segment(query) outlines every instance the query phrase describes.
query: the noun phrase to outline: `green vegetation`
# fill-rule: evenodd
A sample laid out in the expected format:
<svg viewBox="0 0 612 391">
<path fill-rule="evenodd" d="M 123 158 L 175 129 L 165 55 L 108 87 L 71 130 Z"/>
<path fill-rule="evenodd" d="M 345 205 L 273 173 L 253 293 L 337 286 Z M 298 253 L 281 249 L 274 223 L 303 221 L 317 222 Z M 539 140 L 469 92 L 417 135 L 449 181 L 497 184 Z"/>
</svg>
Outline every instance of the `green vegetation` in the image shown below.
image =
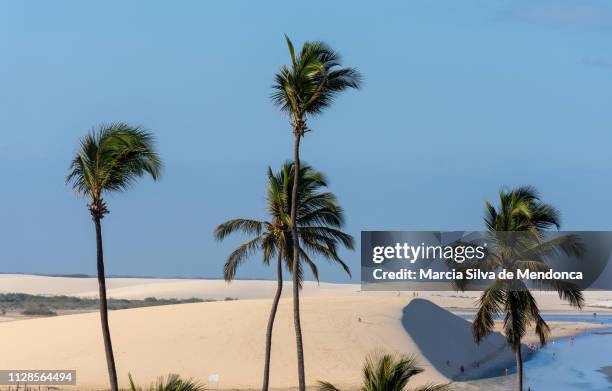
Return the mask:
<svg viewBox="0 0 612 391">
<path fill-rule="evenodd" d="M 273 86 L 272 102 L 289 116 L 291 129 L 294 136 L 293 160 L 295 167 L 291 201 L 289 210 L 293 252 L 296 258 L 292 269 L 294 320 L 296 339 L 299 391 L 306 391 L 305 380 L 304 359 L 299 306 L 299 258 L 302 256 L 298 234 L 297 213 L 297 195 L 299 186 L 300 160 L 300 142 L 305 133 L 311 130 L 307 123 L 308 119 L 322 113 L 326 109 L 330 107 L 336 97 L 342 92 L 350 88 L 357 89 L 361 86 L 362 76 L 355 68 L 342 68 L 339 54 L 321 41 L 305 42 L 297 56 L 291 39 L 285 36 L 291 62 L 290 66 L 282 65 L 280 69 L 276 74 Z"/>
<path fill-rule="evenodd" d="M 56 311 L 93 310 L 99 308 L 99 299 L 91 298 L 83 298 L 63 295 L 57 296 L 51 296 L 33 295 L 22 293 L 8 293 L 4 294 L 0 294 L 0 307 L 5 311 L 14 311 L 21 312 L 26 315 L 49 315 L 38 311 L 40 313 L 33 313 L 37 309 L 47 309 L 54 312 L 54 315 Z M 179 304 L 203 302 L 212 300 L 203 300 L 198 298 L 180 299 L 159 299 L 151 297 L 143 300 L 111 299 L 107 300 L 108 308 L 112 310 Z"/>
<path fill-rule="evenodd" d="M 277 289 L 274 297 L 267 327 L 263 383 L 262 391 L 268 390 L 273 326 L 282 291 L 283 281 L 282 269 L 283 261 L 289 270 L 297 270 L 297 282 L 301 286 L 303 279 L 303 265 L 297 265 L 294 269 L 291 227 L 289 212 L 292 196 L 294 164 L 286 162 L 277 174 L 268 169 L 268 183 L 267 198 L 269 221 L 262 221 L 247 219 L 232 219 L 218 226 L 214 232 L 216 239 L 221 240 L 232 233 L 241 232 L 254 237 L 242 244 L 228 256 L 224 269 L 224 276 L 227 281 L 232 281 L 239 266 L 254 251 L 263 251 L 263 264 L 269 265 L 271 260 L 276 256 Z M 308 265 L 318 282 L 318 269 L 313 258 L 317 256 L 339 264 L 350 275 L 350 270 L 337 254 L 339 244 L 353 250 L 354 242 L 352 236 L 345 233 L 340 230 L 344 223 L 343 213 L 334 194 L 321 190 L 328 185 L 324 175 L 304 164 L 299 170 L 300 184 L 298 190 L 297 214 L 298 234 L 303 246 L 300 251 L 302 261 Z"/>
<path fill-rule="evenodd" d="M 25 307 L 25 309 L 21 312 L 23 315 L 40 316 L 56 316 L 57 312 L 50 308 L 43 305 L 37 305 L 32 303 L 28 303 Z"/>
<path fill-rule="evenodd" d="M 108 322 L 108 309 L 106 293 L 101 221 L 109 211 L 103 197 L 109 193 L 124 192 L 140 178 L 148 174 L 156 181 L 161 175 L 161 162 L 154 147 L 154 138 L 152 134 L 137 127 L 133 127 L 123 123 L 115 123 L 108 126 L 101 126 L 96 130 L 91 132 L 81 140 L 79 149 L 70 166 L 66 182 L 72 185 L 73 189 L 80 195 L 89 199 L 88 208 L 95 226 L 96 238 L 97 268 L 100 302 L 99 306 L 105 351 L 110 383 L 112 391 L 118 391 L 117 375 Z"/>
<path fill-rule="evenodd" d="M 541 202 L 537 192 L 532 187 L 519 187 L 510 191 L 500 191 L 498 209 L 487 201 L 485 221 L 491 240 L 496 244 L 494 253 L 490 254 L 484 261 L 480 261 L 480 267 L 489 270 L 505 269 L 511 271 L 527 268 L 536 271 L 547 271 L 551 268 L 546 263 L 545 255 L 563 253 L 570 255 L 579 255 L 583 250 L 583 245 L 575 235 L 564 235 L 545 242 L 542 235 L 543 230 L 560 227 L 559 213 L 553 206 Z M 550 330 L 541 315 L 535 299 L 522 280 L 507 280 L 497 279 L 482 294 L 479 300 L 479 307 L 472 325 L 474 338 L 479 344 L 494 328 L 494 320 L 499 317 L 503 319 L 503 330 L 509 345 L 515 353 L 517 368 L 517 390 L 522 391 L 523 375 L 523 364 L 521 348 L 521 342 L 530 324 L 535 323 L 535 331 L 542 345 L 546 343 Z M 561 299 L 568 301 L 574 307 L 581 308 L 584 302 L 583 295 L 579 288 L 573 284 L 559 280 L 541 280 L 545 288 L 555 290 Z M 520 231 L 521 235 L 510 235 L 509 231 Z"/>
<path fill-rule="evenodd" d="M 202 391 L 206 390 L 206 387 L 191 379 L 185 380 L 180 378 L 180 376 L 176 374 L 170 374 L 165 377 L 159 377 L 156 382 L 146 387 L 137 386 L 133 380 L 131 374 L 128 374 L 130 385 L 128 391 Z"/>
<path fill-rule="evenodd" d="M 410 379 L 425 370 L 419 367 L 414 356 L 408 356 L 404 355 L 396 356 L 389 354 L 374 354 L 367 357 L 362 370 L 362 384 L 360 388 L 361 391 L 408 391 L 407 385 Z M 447 384 L 430 384 L 411 389 L 414 391 L 446 391 L 451 390 Z M 329 382 L 319 381 L 318 391 L 340 391 L 338 388 Z"/>
</svg>

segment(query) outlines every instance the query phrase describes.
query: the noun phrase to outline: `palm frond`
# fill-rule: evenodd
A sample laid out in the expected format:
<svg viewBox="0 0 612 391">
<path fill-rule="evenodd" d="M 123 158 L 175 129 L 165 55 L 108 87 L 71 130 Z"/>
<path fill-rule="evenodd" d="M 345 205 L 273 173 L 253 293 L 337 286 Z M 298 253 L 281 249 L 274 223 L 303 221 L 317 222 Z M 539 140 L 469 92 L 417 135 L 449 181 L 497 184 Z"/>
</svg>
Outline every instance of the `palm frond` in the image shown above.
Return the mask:
<svg viewBox="0 0 612 391">
<path fill-rule="evenodd" d="M 132 391 L 205 391 L 207 388 L 200 383 L 192 379 L 182 379 L 178 374 L 170 374 L 165 377 L 162 376 L 158 377 L 157 381 L 145 388 L 136 385 L 130 373 L 128 374 L 130 386 L 129 390 Z"/>
<path fill-rule="evenodd" d="M 526 332 L 528 324 L 530 320 L 526 311 L 527 307 L 527 304 L 525 291 L 509 291 L 505 293 L 506 299 L 504 303 L 504 311 L 505 315 L 503 323 L 504 334 L 511 348 L 515 351 L 520 348 L 521 341 Z"/>
<path fill-rule="evenodd" d="M 318 381 L 318 384 L 317 389 L 320 391 L 340 391 L 340 389 L 339 389 L 332 384 L 328 382 L 322 381 Z"/>
<path fill-rule="evenodd" d="M 404 389 L 411 377 L 423 372 L 423 368 L 417 365 L 416 357 L 404 355 L 396 356 L 386 353 L 384 354 L 376 353 L 368 356 L 362 370 L 363 382 L 361 389 L 364 391 L 370 391 L 387 390 L 400 391 Z"/>
<path fill-rule="evenodd" d="M 584 305 L 584 295 L 581 289 L 575 284 L 567 281 L 557 280 L 541 280 L 543 286 L 548 288 L 557 292 L 560 299 L 567 301 L 572 306 L 581 309 Z"/>
<path fill-rule="evenodd" d="M 550 328 L 542 317 L 536 301 L 532 294 L 528 291 L 524 291 L 525 299 L 527 305 L 526 308 L 526 312 L 530 318 L 536 323 L 535 331 L 538 337 L 542 346 L 545 345 L 550 335 Z"/>
<path fill-rule="evenodd" d="M 423 385 L 416 388 L 412 391 L 450 391 L 453 389 L 452 388 L 451 384 L 435 384 L 431 383 L 429 384 Z"/>
<path fill-rule="evenodd" d="M 229 282 L 233 280 L 238 268 L 243 261 L 255 252 L 261 248 L 262 243 L 265 239 L 263 235 L 260 235 L 242 244 L 230 254 L 224 266 L 224 279 Z"/>
<path fill-rule="evenodd" d="M 227 236 L 231 234 L 239 231 L 245 234 L 254 235 L 260 235 L 264 229 L 266 222 L 249 219 L 233 219 L 225 222 L 219 225 L 214 231 L 214 237 L 218 240 L 223 240 Z"/>
<path fill-rule="evenodd" d="M 402 355 L 397 355 L 381 352 L 375 352 L 366 356 L 362 371 L 362 384 L 359 391 L 404 391 L 408 390 L 407 385 L 410 379 L 414 376 L 421 373 L 425 370 L 417 364 L 416 356 Z M 450 390 L 448 384 L 438 384 L 430 383 L 416 388 L 413 390 L 426 391 L 446 391 Z M 318 381 L 318 391 L 340 391 L 338 388 L 329 382 Z"/>
<path fill-rule="evenodd" d="M 317 266 L 310 257 L 307 252 L 300 248 L 300 259 L 304 259 L 302 260 L 309 266 L 314 279 L 319 283 L 318 267 Z"/>
<path fill-rule="evenodd" d="M 501 314 L 505 303 L 505 293 L 503 289 L 503 282 L 500 280 L 495 280 L 491 286 L 485 290 L 484 290 L 479 299 L 477 312 L 472 323 L 472 329 L 474 338 L 477 343 L 481 342 L 483 338 L 493 330 L 495 318 Z"/>
</svg>

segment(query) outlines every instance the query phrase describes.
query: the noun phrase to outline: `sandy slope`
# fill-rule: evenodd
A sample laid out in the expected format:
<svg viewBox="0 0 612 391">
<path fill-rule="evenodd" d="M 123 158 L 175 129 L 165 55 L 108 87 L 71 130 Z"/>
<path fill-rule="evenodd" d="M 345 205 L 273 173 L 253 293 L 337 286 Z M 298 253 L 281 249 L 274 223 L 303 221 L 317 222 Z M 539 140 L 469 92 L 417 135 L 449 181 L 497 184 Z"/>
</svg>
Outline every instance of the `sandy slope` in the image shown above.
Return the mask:
<svg viewBox="0 0 612 391">
<path fill-rule="evenodd" d="M 461 379 L 469 379 L 504 360 L 511 362 L 513 357 L 504 347 L 503 339 L 496 335 L 479 347 L 473 344 L 469 323 L 426 300 L 387 296 L 311 297 L 303 299 L 302 310 L 308 385 L 314 385 L 317 379 L 325 379 L 350 389 L 356 388 L 364 356 L 377 349 L 418 354 L 427 371 L 415 379 L 417 383 L 428 381 L 444 381 L 459 374 L 461 364 L 467 371 Z M 206 380 L 209 374 L 220 374 L 219 388 L 256 388 L 260 386 L 263 357 L 264 332 L 270 305 L 269 300 L 241 300 L 154 307 L 110 312 L 110 320 L 120 380 L 124 385 L 129 370 L 141 384 L 151 382 L 159 375 L 171 372 Z M 77 369 L 78 389 L 101 389 L 107 384 L 105 363 L 98 314 L 90 313 L 2 323 L 0 327 L 0 368 Z M 275 388 L 291 388 L 296 384 L 295 353 L 290 300 L 283 299 L 280 306 L 274 337 L 271 386 Z M 471 364 L 480 360 L 480 368 L 475 370 Z"/>
<path fill-rule="evenodd" d="M 240 297 L 239 301 L 223 301 L 114 311 L 109 314 L 120 379 L 124 385 L 130 370 L 139 383 L 149 383 L 159 375 L 174 372 L 204 380 L 211 374 L 221 375 L 220 388 L 256 388 L 260 387 L 263 358 L 264 334 L 275 283 L 266 281 L 237 281 L 228 287 L 223 281 L 139 279 L 109 279 L 109 296 L 126 298 L 159 297 L 195 297 L 211 298 Z M 505 360 L 512 361 L 513 357 L 505 348 L 501 336 L 493 336 L 479 347 L 473 344 L 469 323 L 434 304 L 439 304 L 446 308 L 473 308 L 477 293 L 421 292 L 417 300 L 410 294 L 359 292 L 359 286 L 308 283 L 303 292 L 302 309 L 308 383 L 313 386 L 318 379 L 329 380 L 342 387 L 356 388 L 364 356 L 376 349 L 417 354 L 428 371 L 416 378 L 417 382 L 442 381 L 459 376 L 462 364 L 467 372 L 460 379 L 470 379 Z M 98 314 L 89 313 L 0 323 L 0 368 L 76 369 L 80 389 L 99 389 L 108 384 Z M 294 336 L 290 301 L 287 297 L 281 301 L 275 329 L 271 384 L 272 388 L 292 388 L 296 383 Z M 0 292 L 17 292 L 95 296 L 96 279 L 0 275 Z M 548 310 L 563 311 L 569 309 L 552 294 L 540 293 L 537 300 Z M 609 300 L 608 292 L 589 292 L 588 300 L 594 303 Z M 557 331 L 564 335 L 575 329 L 574 325 L 563 324 Z"/>
<path fill-rule="evenodd" d="M 220 374 L 222 388 L 256 388 L 260 383 L 263 358 L 264 332 L 270 304 L 268 300 L 245 300 L 241 301 L 201 303 L 110 312 L 110 319 L 120 377 L 125 382 L 129 370 L 141 382 L 149 382 L 162 373 L 175 372 L 205 380 L 209 374 Z M 478 348 L 468 340 L 470 330 L 466 322 L 424 300 L 416 300 L 406 306 L 411 299 L 379 296 L 366 297 L 304 298 L 302 307 L 308 381 L 312 385 L 318 379 L 326 379 L 343 386 L 355 387 L 364 356 L 373 350 L 382 349 L 390 351 L 427 353 L 428 360 L 448 375 L 458 372 L 460 363 L 468 365 L 474 352 L 483 357 L 498 351 L 503 341 Z M 93 313 L 4 323 L 0 325 L 0 345 L 8 355 L 0 355 L 0 368 L 73 368 L 77 370 L 78 381 L 81 389 L 101 387 L 106 383 L 106 372 L 97 314 Z M 290 300 L 282 300 L 274 337 L 271 386 L 277 388 L 288 388 L 296 385 L 294 340 Z M 426 361 L 422 360 L 430 369 L 418 381 L 444 381 L 444 377 Z M 419 343 L 415 344 L 411 332 L 419 336 Z M 446 359 L 452 359 L 452 367 L 445 366 Z M 407 334 L 405 325 L 412 325 Z"/>
</svg>

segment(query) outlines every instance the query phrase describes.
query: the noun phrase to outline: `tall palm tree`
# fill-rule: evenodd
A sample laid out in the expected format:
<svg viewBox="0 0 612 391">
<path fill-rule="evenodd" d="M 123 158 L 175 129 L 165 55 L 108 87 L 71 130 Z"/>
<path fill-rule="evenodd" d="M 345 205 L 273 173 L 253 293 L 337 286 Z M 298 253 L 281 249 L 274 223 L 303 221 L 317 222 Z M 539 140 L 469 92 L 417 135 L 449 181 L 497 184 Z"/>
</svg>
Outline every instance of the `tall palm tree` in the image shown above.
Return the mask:
<svg viewBox="0 0 612 391">
<path fill-rule="evenodd" d="M 362 384 L 360 388 L 361 391 L 408 391 L 407 384 L 412 377 L 424 371 L 424 368 L 419 367 L 414 356 L 410 356 L 404 355 L 396 356 L 386 353 L 385 354 L 377 353 L 368 356 L 362 370 Z M 449 391 L 448 384 L 428 384 L 412 389 L 414 391 Z M 319 391 L 340 391 L 337 387 L 328 382 L 319 381 Z"/>
<path fill-rule="evenodd" d="M 300 172 L 300 142 L 305 133 L 310 130 L 307 124 L 309 118 L 321 113 L 332 104 L 339 93 L 349 88 L 360 89 L 362 77 L 355 68 L 341 68 L 340 55 L 322 42 L 316 41 L 304 43 L 300 52 L 296 55 L 293 44 L 289 38 L 285 35 L 291 62 L 290 66 L 283 65 L 275 76 L 272 98 L 273 103 L 289 115 L 294 138 L 294 160 L 296 167 L 292 193 L 292 203 L 290 207 L 293 252 L 298 260 L 301 253 L 296 220 L 296 209 L 297 191 L 299 184 L 298 172 Z M 300 263 L 294 262 L 293 278 L 293 295 L 299 386 L 299 391 L 305 391 L 305 382 L 303 348 L 300 317 L 298 277 L 297 268 Z"/>
<path fill-rule="evenodd" d="M 487 271 L 504 269 L 515 272 L 519 269 L 529 269 L 533 271 L 548 271 L 550 267 L 545 260 L 547 256 L 563 253 L 567 255 L 580 255 L 585 249 L 579 237 L 572 235 L 562 235 L 547 241 L 543 235 L 545 230 L 560 227 L 559 212 L 552 206 L 541 201 L 537 192 L 532 187 L 519 187 L 512 190 L 500 192 L 498 209 L 487 201 L 485 221 L 489 237 L 495 248 L 491 250 L 486 259 L 479 262 L 478 267 Z M 522 391 L 523 377 L 523 362 L 521 348 L 521 341 L 530 325 L 535 322 L 535 331 L 542 345 L 546 344 L 550 331 L 549 327 L 542 317 L 536 301 L 525 282 L 521 280 L 495 279 L 479 298 L 479 307 L 472 325 L 474 338 L 478 344 L 493 330 L 495 318 L 503 316 L 503 327 L 507 342 L 515 353 L 517 370 L 517 390 Z M 574 284 L 559 280 L 530 281 L 539 284 L 544 288 L 557 291 L 560 298 L 566 300 L 574 307 L 581 308 L 584 302 L 582 291 Z"/>
<path fill-rule="evenodd" d="M 109 212 L 103 196 L 109 193 L 127 190 L 138 178 L 148 174 L 155 180 L 159 179 L 161 168 L 161 163 L 156 151 L 152 134 L 138 127 L 133 127 L 123 123 L 115 123 L 108 126 L 101 126 L 81 139 L 79 149 L 70 166 L 66 182 L 71 185 L 77 193 L 89 199 L 88 207 L 95 225 L 97 257 L 97 269 L 99 289 L 101 323 L 111 390 L 118 391 L 117 376 L 108 321 L 108 316 L 104 264 L 101 220 Z"/>
<path fill-rule="evenodd" d="M 237 219 L 230 220 L 218 226 L 213 235 L 220 241 L 230 234 L 240 232 L 254 237 L 241 245 L 229 255 L 224 267 L 224 277 L 227 282 L 232 281 L 240 264 L 255 251 L 262 251 L 264 264 L 269 266 L 271 258 L 276 257 L 277 287 L 267 325 L 264 370 L 262 391 L 268 391 L 273 326 L 283 286 L 282 266 L 284 261 L 289 270 L 293 270 L 293 252 L 289 213 L 294 179 L 293 164 L 286 162 L 277 174 L 268 169 L 267 205 L 269 220 Z M 354 244 L 353 237 L 339 230 L 344 224 L 343 212 L 333 194 L 321 190 L 328 185 L 325 176 L 304 164 L 300 169 L 299 176 L 300 180 L 297 195 L 297 218 L 298 234 L 305 247 L 300 249 L 301 257 L 310 268 L 314 276 L 318 281 L 318 269 L 312 257 L 318 256 L 339 264 L 350 276 L 350 270 L 337 254 L 338 245 L 353 249 Z M 301 265 L 296 265 L 298 285 L 302 283 L 303 277 Z"/>
</svg>

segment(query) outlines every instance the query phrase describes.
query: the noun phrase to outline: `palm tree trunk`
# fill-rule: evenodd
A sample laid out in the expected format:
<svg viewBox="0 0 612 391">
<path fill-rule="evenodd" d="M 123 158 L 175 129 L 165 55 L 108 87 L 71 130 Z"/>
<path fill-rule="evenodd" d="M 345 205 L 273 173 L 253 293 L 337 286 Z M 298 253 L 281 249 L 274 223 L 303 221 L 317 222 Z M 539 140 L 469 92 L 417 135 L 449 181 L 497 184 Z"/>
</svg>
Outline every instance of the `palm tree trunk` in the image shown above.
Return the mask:
<svg viewBox="0 0 612 391">
<path fill-rule="evenodd" d="M 523 391 L 523 362 L 522 358 L 521 345 L 519 341 L 519 345 L 516 351 L 516 355 L 517 377 L 517 390 L 519 391 Z"/>
<path fill-rule="evenodd" d="M 111 391 L 118 391 L 117 375 L 116 370 L 112 346 L 108 321 L 108 313 L 106 292 L 105 277 L 103 254 L 101 224 L 100 217 L 94 217 L 96 232 L 97 258 L 97 267 L 99 290 L 100 308 L 100 313 L 102 330 L 108 371 L 111 389 Z"/>
<path fill-rule="evenodd" d="M 273 327 L 276 314 L 283 287 L 282 264 L 283 253 L 282 248 L 279 248 L 277 271 L 277 289 L 273 301 L 268 323 L 267 327 L 266 338 L 264 373 L 262 391 L 268 391 L 270 368 L 270 364 L 272 340 Z"/>
<path fill-rule="evenodd" d="M 293 255 L 292 276 L 294 324 L 295 328 L 298 371 L 299 391 L 305 391 L 305 379 L 304 358 L 300 316 L 299 297 L 299 288 L 298 273 L 300 249 L 297 228 L 297 198 L 299 175 L 300 168 L 299 151 L 301 132 L 298 128 L 295 133 L 294 152 L 294 179 L 292 192 L 291 213 L 292 234 L 293 246 Z"/>
</svg>

